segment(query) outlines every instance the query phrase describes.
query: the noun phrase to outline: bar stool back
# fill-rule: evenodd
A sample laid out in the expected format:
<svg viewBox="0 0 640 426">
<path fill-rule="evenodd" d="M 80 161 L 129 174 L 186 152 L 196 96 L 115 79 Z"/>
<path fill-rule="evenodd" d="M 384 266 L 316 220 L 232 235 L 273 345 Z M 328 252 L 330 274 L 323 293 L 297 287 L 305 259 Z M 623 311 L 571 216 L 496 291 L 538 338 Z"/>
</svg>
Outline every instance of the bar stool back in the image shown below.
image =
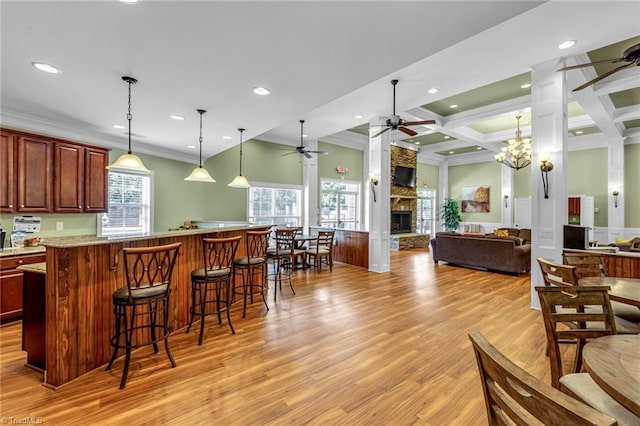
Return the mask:
<svg viewBox="0 0 640 426">
<path fill-rule="evenodd" d="M 171 244 L 151 247 L 129 248 L 123 248 L 124 270 L 126 285 L 119 288 L 113 293 L 113 298 L 115 321 L 115 333 L 111 340 L 113 348 L 112 356 L 106 368 L 109 372 L 120 348 L 125 350 L 125 362 L 120 385 L 120 389 L 124 389 L 127 379 L 131 355 L 131 349 L 153 344 L 154 353 L 158 352 L 157 342 L 164 341 L 166 352 L 172 367 L 177 366 L 169 349 L 168 338 L 170 331 L 168 321 L 171 280 L 174 265 L 182 242 Z M 162 314 L 158 323 L 158 313 Z"/>
<path fill-rule="evenodd" d="M 234 260 L 234 295 L 243 295 L 243 319 L 246 315 L 247 297 L 252 304 L 254 294 L 261 294 L 266 309 L 269 310 L 266 300 L 265 293 L 268 289 L 267 276 L 267 253 L 270 230 L 263 231 L 246 231 L 246 256 L 241 257 Z M 242 280 L 242 286 L 238 285 L 236 280 L 240 276 Z"/>
<path fill-rule="evenodd" d="M 297 229 L 293 228 L 280 228 L 275 230 L 275 245 L 267 250 L 267 259 L 272 260 L 274 271 L 273 275 L 274 287 L 274 301 L 276 301 L 278 286 L 282 292 L 282 279 L 284 275 L 287 278 L 291 289 L 295 296 L 295 292 L 293 288 L 291 275 L 293 271 L 295 256 L 295 237 L 297 233 Z"/>
<path fill-rule="evenodd" d="M 215 314 L 218 318 L 218 323 L 222 324 L 221 312 L 226 311 L 227 318 L 232 334 L 236 334 L 229 315 L 232 297 L 231 288 L 233 264 L 241 236 L 227 238 L 203 238 L 203 267 L 191 272 L 191 294 L 190 321 L 185 333 L 188 333 L 196 315 L 200 317 L 200 330 L 198 340 L 198 345 L 202 344 L 204 329 L 205 316 Z"/>
</svg>

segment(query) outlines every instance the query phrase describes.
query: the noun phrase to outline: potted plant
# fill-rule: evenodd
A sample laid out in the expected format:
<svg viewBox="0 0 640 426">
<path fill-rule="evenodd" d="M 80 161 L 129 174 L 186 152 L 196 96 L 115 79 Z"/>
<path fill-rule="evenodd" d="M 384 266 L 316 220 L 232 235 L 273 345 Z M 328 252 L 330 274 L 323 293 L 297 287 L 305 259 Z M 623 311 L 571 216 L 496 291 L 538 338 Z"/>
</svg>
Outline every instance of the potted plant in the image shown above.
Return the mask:
<svg viewBox="0 0 640 426">
<path fill-rule="evenodd" d="M 459 223 L 461 222 L 461 218 L 458 204 L 456 200 L 449 198 L 447 198 L 442 206 L 441 217 L 446 231 L 455 231 L 458 227 Z"/>
</svg>

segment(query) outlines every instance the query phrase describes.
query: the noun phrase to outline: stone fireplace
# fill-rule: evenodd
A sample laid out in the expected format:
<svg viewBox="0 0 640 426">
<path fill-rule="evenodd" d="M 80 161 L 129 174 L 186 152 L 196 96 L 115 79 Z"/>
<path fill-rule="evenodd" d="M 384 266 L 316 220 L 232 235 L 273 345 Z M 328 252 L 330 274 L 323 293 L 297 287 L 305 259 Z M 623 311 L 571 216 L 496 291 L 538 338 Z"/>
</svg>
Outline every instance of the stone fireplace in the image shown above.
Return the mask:
<svg viewBox="0 0 640 426">
<path fill-rule="evenodd" d="M 402 210 L 400 211 L 391 211 L 391 234 L 410 233 L 412 232 L 412 211 L 406 211 Z"/>
</svg>

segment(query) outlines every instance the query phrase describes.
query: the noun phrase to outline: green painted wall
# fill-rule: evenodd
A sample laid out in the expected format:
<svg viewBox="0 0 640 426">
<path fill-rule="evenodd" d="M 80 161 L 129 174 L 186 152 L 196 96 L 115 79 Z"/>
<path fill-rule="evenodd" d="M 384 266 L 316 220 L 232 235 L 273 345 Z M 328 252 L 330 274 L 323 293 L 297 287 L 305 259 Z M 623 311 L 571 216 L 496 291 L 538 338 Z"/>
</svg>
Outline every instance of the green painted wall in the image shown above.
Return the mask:
<svg viewBox="0 0 640 426">
<path fill-rule="evenodd" d="M 596 227 L 608 227 L 607 171 L 606 160 L 603 168 L 603 159 L 607 159 L 608 153 L 606 148 L 588 150 L 572 151 L 568 153 L 567 178 L 567 193 L 573 195 L 588 195 L 594 197 L 594 206 L 598 212 L 594 214 L 594 223 Z"/>
<path fill-rule="evenodd" d="M 450 166 L 448 171 L 449 183 L 449 190 L 450 198 L 457 200 L 460 204 L 461 198 L 461 187 L 476 187 L 478 186 L 490 187 L 490 212 L 486 213 L 462 213 L 462 222 L 478 222 L 501 223 L 501 165 L 495 161 L 489 162 L 455 166 Z"/>
<path fill-rule="evenodd" d="M 416 173 L 417 177 L 418 189 L 425 189 L 425 188 L 438 190 L 439 184 L 439 166 L 429 165 L 431 164 L 418 163 Z M 426 179 L 427 183 L 426 188 L 423 184 Z"/>
<path fill-rule="evenodd" d="M 364 180 L 363 171 L 363 151 L 331 144 L 320 141 L 318 143 L 318 150 L 330 152 L 328 155 L 318 155 L 318 178 L 324 178 L 339 179 L 343 178 L 349 180 L 362 182 Z M 344 166 L 349 170 L 344 174 L 339 174 L 336 169 L 339 166 Z"/>
<path fill-rule="evenodd" d="M 629 228 L 640 228 L 640 144 L 633 144 L 624 146 L 625 168 L 625 184 L 624 188 L 625 204 L 625 226 Z"/>
<path fill-rule="evenodd" d="M 527 168 L 514 172 L 514 185 L 513 198 L 527 198 L 531 196 L 531 168 L 527 166 Z"/>
</svg>

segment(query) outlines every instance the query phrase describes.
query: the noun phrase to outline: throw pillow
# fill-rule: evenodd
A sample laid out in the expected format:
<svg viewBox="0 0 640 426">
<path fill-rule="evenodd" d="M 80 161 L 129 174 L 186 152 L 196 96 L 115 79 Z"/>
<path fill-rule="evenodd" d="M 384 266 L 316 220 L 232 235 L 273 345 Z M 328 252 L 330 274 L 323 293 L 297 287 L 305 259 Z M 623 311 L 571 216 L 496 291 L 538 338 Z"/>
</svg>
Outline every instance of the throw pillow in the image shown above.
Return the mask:
<svg viewBox="0 0 640 426">
<path fill-rule="evenodd" d="M 623 238 L 619 237 L 618 236 L 615 240 L 615 243 L 618 244 L 630 244 L 633 240 L 632 238 L 628 239 Z"/>
<path fill-rule="evenodd" d="M 494 236 L 500 236 L 504 237 L 509 236 L 509 233 L 507 229 L 498 229 L 494 230 Z"/>
</svg>

